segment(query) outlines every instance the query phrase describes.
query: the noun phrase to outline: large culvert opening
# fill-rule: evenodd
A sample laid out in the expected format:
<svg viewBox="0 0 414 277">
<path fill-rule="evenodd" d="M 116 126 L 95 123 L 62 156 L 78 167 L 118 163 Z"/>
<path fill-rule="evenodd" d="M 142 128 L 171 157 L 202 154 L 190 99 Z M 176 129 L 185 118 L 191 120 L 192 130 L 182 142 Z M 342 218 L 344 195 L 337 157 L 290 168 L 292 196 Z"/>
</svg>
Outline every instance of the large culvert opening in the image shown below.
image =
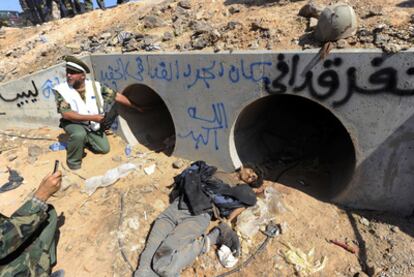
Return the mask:
<svg viewBox="0 0 414 277">
<path fill-rule="evenodd" d="M 234 132 L 235 145 L 240 161 L 244 164 L 248 163 L 260 165 L 264 170 L 266 179 L 294 187 L 322 200 L 329 200 L 343 190 L 349 183 L 355 168 L 356 159 L 354 146 L 350 135 L 337 117 L 330 111 L 318 103 L 296 95 L 272 95 L 258 100 L 246 107 L 241 113 L 235 125 Z"/>
<path fill-rule="evenodd" d="M 146 146 L 151 150 L 159 152 L 163 152 L 168 155 L 171 155 L 174 149 L 175 143 L 175 130 L 172 117 L 165 103 L 159 95 L 151 88 L 143 84 L 135 84 L 129 86 L 124 90 L 124 94 L 127 98 L 138 106 L 144 108 L 144 112 L 140 112 L 136 110 L 120 106 L 119 111 L 120 116 L 127 122 L 129 128 L 139 143 Z"/>
</svg>

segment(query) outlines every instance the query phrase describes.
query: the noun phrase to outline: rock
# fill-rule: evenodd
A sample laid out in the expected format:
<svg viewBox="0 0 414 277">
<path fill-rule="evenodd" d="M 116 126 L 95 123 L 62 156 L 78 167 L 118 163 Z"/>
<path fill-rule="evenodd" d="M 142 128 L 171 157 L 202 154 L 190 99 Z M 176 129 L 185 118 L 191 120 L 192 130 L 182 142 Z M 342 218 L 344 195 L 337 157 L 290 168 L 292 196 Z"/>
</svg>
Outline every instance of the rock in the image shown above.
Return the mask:
<svg viewBox="0 0 414 277">
<path fill-rule="evenodd" d="M 172 19 L 174 22 L 179 19 L 185 19 L 190 17 L 190 12 L 187 10 L 179 6 L 177 6 L 175 10 L 174 15 Z"/>
<path fill-rule="evenodd" d="M 165 25 L 166 24 L 160 17 L 156 16 L 149 15 L 144 17 L 144 27 L 152 29 L 153 28 L 161 27 Z"/>
<path fill-rule="evenodd" d="M 391 226 L 391 231 L 395 233 L 399 232 L 400 230 L 398 226 L 393 226 L 392 228 Z"/>
<path fill-rule="evenodd" d="M 110 32 L 106 32 L 100 35 L 100 39 L 106 40 L 112 37 L 112 34 Z"/>
<path fill-rule="evenodd" d="M 9 155 L 7 159 L 8 159 L 9 162 L 11 162 L 15 160 L 16 158 L 17 160 L 17 155 Z"/>
<path fill-rule="evenodd" d="M 183 0 L 179 1 L 177 5 L 182 8 L 185 9 L 191 9 L 191 2 L 188 0 Z"/>
<path fill-rule="evenodd" d="M 195 49 L 199 50 L 203 49 L 208 46 L 209 42 L 208 41 L 205 37 L 201 36 L 201 37 L 194 38 L 191 42 L 192 47 Z"/>
<path fill-rule="evenodd" d="M 115 155 L 117 156 L 113 156 L 112 159 L 114 162 L 122 162 L 122 157 L 119 155 Z"/>
<path fill-rule="evenodd" d="M 265 26 L 263 23 L 263 20 L 257 20 L 251 23 L 251 29 L 254 31 L 267 31 L 271 28 Z"/>
<path fill-rule="evenodd" d="M 240 12 L 240 8 L 236 6 L 231 6 L 228 10 L 230 14 L 240 13 L 238 12 Z"/>
<path fill-rule="evenodd" d="M 370 226 L 370 224 L 369 220 L 363 217 L 360 218 L 360 223 L 366 226 Z"/>
<path fill-rule="evenodd" d="M 382 6 L 373 6 L 375 7 L 371 7 L 366 14 L 361 17 L 365 19 L 367 18 L 375 16 L 379 16 L 383 15 L 382 8 Z"/>
<path fill-rule="evenodd" d="M 174 167 L 172 168 L 178 169 L 182 168 L 184 166 L 184 162 L 181 160 L 178 160 L 174 161 L 172 165 Z"/>
<path fill-rule="evenodd" d="M 144 168 L 144 172 L 148 175 L 150 175 L 154 173 L 156 168 L 156 166 L 157 165 L 153 164 L 149 166 Z"/>
<path fill-rule="evenodd" d="M 77 42 L 73 43 L 67 44 L 64 46 L 69 49 L 72 53 L 77 54 L 81 52 L 82 47 L 80 43 L 76 43 Z"/>
<path fill-rule="evenodd" d="M 390 258 L 390 262 L 393 264 L 397 262 L 397 258 L 395 256 L 391 256 Z"/>
<path fill-rule="evenodd" d="M 323 9 L 320 5 L 318 5 L 312 1 L 309 2 L 309 3 L 302 7 L 299 11 L 298 15 L 307 18 L 314 18 L 318 19 Z"/>
<path fill-rule="evenodd" d="M 213 30 L 212 26 L 208 23 L 204 21 L 198 21 L 194 20 L 189 23 L 190 28 L 197 33 L 199 33 L 208 32 Z"/>
<path fill-rule="evenodd" d="M 168 41 L 174 38 L 174 34 L 170 32 L 165 32 L 162 37 L 162 41 Z"/>
<path fill-rule="evenodd" d="M 349 45 L 347 41 L 348 40 L 342 39 L 341 39 L 337 41 L 336 46 L 339 49 L 341 49 L 349 47 Z"/>
<path fill-rule="evenodd" d="M 32 145 L 28 147 L 28 156 L 31 157 L 36 157 L 36 158 L 43 153 L 43 152 L 42 148 L 36 145 Z"/>
<path fill-rule="evenodd" d="M 252 41 L 249 45 L 249 49 L 255 50 L 259 48 L 259 45 L 257 41 Z"/>
</svg>

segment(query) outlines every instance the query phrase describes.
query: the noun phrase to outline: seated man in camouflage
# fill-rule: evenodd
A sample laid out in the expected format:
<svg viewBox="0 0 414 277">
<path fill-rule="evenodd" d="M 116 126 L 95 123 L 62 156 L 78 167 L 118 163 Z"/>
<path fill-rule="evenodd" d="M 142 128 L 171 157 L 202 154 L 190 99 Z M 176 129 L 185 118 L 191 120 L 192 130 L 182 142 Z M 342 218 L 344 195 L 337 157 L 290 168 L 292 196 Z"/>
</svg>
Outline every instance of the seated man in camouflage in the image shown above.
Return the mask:
<svg viewBox="0 0 414 277">
<path fill-rule="evenodd" d="M 43 179 L 33 197 L 24 204 L 9 218 L 0 213 L 0 277 L 31 276 L 50 276 L 51 268 L 56 262 L 56 247 L 55 236 L 57 228 L 57 215 L 55 209 L 46 203 L 50 196 L 60 189 L 61 181 L 61 172 L 56 172 L 55 174 L 47 176 Z M 52 276 L 63 276 L 61 270 L 58 274 Z"/>
<path fill-rule="evenodd" d="M 67 164 L 69 168 L 73 170 L 80 169 L 84 152 L 84 148 L 87 147 L 95 153 L 104 154 L 108 153 L 110 149 L 108 140 L 103 129 L 110 128 L 106 122 L 103 114 L 104 106 L 110 107 L 115 102 L 142 112 L 141 108 L 137 107 L 126 97 L 120 93 L 115 92 L 99 83 L 86 78 L 86 74 L 91 72 L 89 67 L 82 61 L 72 56 L 66 56 L 66 72 L 67 82 L 62 83 L 54 87 L 55 96 L 57 104 L 57 110 L 62 116 L 60 125 L 69 136 L 67 151 Z"/>
</svg>

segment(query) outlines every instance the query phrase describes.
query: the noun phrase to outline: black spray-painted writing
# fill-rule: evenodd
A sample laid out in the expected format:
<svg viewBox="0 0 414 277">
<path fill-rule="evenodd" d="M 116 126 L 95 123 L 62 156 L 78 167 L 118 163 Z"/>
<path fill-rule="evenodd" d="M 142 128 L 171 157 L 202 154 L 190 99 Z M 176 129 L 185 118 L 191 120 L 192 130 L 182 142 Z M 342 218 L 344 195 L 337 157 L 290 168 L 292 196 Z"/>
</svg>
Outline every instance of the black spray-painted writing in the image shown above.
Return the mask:
<svg viewBox="0 0 414 277">
<path fill-rule="evenodd" d="M 11 98 L 7 98 L 0 94 L 0 99 L 6 102 L 17 102 L 17 107 L 21 107 L 25 105 L 30 103 L 29 100 L 33 103 L 37 102 L 37 98 L 39 94 L 39 92 L 34 81 L 32 80 L 31 82 L 34 89 L 34 91 L 30 89 L 26 92 L 17 93 L 15 97 Z"/>
<path fill-rule="evenodd" d="M 323 64 L 324 70 L 316 77 L 313 71 L 308 71 L 305 75 L 304 79 L 301 84 L 297 84 L 298 67 L 300 60 L 299 54 L 292 57 L 291 68 L 285 60 L 285 56 L 279 53 L 276 69 L 280 72 L 277 77 L 267 84 L 265 82 L 265 87 L 268 93 L 272 94 L 285 93 L 290 86 L 295 94 L 301 92 L 308 90 L 311 96 L 322 101 L 328 99 L 337 94 L 341 83 L 339 75 L 336 69 L 341 67 L 344 61 L 340 58 L 328 59 Z M 399 79 L 398 71 L 392 67 L 387 67 L 378 69 L 368 77 L 368 84 L 373 87 L 372 89 L 358 85 L 358 75 L 356 67 L 351 67 L 346 70 L 346 83 L 345 94 L 342 99 L 333 101 L 332 104 L 335 107 L 341 106 L 349 101 L 354 93 L 369 95 L 376 95 L 384 93 L 400 96 L 414 96 L 414 89 L 402 89 L 398 87 Z M 371 62 L 372 68 L 378 68 L 383 64 L 384 59 L 380 57 L 376 57 Z M 414 75 L 414 67 L 407 69 L 406 74 L 410 76 Z M 319 89 L 315 88 L 315 79 Z M 288 82 L 285 84 L 287 77 L 289 77 Z"/>
</svg>

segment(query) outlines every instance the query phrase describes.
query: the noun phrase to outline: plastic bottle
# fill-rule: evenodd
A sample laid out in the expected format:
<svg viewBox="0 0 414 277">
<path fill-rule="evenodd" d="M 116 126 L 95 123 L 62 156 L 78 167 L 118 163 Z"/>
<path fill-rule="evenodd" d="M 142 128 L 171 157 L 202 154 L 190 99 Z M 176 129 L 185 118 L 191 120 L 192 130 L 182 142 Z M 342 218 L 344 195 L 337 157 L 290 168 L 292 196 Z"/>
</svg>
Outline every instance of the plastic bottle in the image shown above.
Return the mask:
<svg viewBox="0 0 414 277">
<path fill-rule="evenodd" d="M 128 144 L 125 148 L 125 155 L 128 157 L 130 157 L 132 152 L 132 148 L 130 144 Z"/>
</svg>

